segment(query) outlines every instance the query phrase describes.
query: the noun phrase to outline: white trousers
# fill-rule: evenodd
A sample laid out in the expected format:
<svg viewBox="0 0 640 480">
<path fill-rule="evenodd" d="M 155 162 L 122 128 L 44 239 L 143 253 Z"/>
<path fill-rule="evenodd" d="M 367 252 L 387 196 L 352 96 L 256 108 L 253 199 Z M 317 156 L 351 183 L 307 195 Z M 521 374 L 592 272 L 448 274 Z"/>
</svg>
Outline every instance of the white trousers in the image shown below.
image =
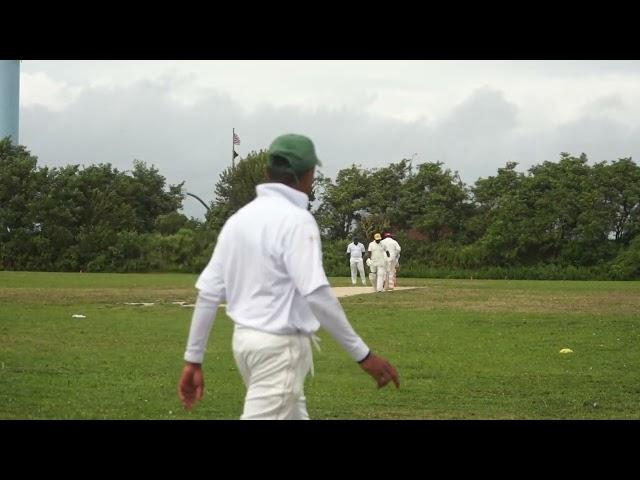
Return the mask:
<svg viewBox="0 0 640 480">
<path fill-rule="evenodd" d="M 386 283 L 386 289 L 394 289 L 396 284 L 396 269 L 398 262 L 398 258 L 388 258 L 387 262 Z"/>
<path fill-rule="evenodd" d="M 309 420 L 304 393 L 304 380 L 312 365 L 311 343 L 309 337 L 304 335 L 276 335 L 235 325 L 233 337 L 233 355 L 247 390 L 241 420 L 265 420 L 274 419 Z"/>
<path fill-rule="evenodd" d="M 385 266 L 379 265 L 374 265 L 371 270 L 375 277 L 375 284 L 371 284 L 374 286 L 374 291 L 379 292 L 384 290 L 384 283 L 386 279 L 386 271 Z"/>
<path fill-rule="evenodd" d="M 364 268 L 364 263 L 362 258 L 350 258 L 350 262 L 351 280 L 353 285 L 356 285 L 357 281 L 357 274 L 359 273 L 362 281 L 362 285 L 366 285 L 365 273 Z"/>
</svg>

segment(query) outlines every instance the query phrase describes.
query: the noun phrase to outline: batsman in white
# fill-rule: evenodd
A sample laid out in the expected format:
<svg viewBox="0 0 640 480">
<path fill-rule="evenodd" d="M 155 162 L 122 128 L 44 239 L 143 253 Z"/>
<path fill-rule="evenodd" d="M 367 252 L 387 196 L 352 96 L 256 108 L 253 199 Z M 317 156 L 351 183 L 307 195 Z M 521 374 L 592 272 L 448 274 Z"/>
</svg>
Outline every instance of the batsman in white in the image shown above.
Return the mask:
<svg viewBox="0 0 640 480">
<path fill-rule="evenodd" d="M 385 245 L 381 243 L 382 237 L 379 232 L 374 234 L 374 240 L 369 245 L 367 250 L 371 263 L 370 267 L 372 271 L 375 271 L 376 275 L 376 283 L 373 289 L 377 292 L 384 292 L 384 283 L 386 276 L 387 258 L 387 254 Z"/>
<path fill-rule="evenodd" d="M 357 282 L 357 274 L 360 274 L 362 285 L 367 286 L 365 275 L 363 257 L 365 251 L 365 246 L 354 236 L 353 242 L 348 245 L 346 252 L 346 254 L 350 256 L 350 268 L 352 285 L 355 286 Z"/>
<path fill-rule="evenodd" d="M 184 358 L 185 362 L 177 388 L 179 397 L 185 409 L 189 409 L 202 398 L 204 387 L 202 364 L 208 339 L 218 305 L 226 299 L 226 313 L 234 323 L 232 346 L 235 361 L 246 387 L 244 407 L 241 419 L 309 419 L 303 387 L 306 374 L 313 369 L 311 343 L 312 335 L 322 326 L 375 381 L 380 389 L 391 381 L 399 388 L 399 379 L 396 369 L 384 359 L 374 354 L 352 328 L 330 286 L 323 268 L 319 229 L 308 209 L 315 167 L 320 164 L 310 138 L 289 134 L 276 138 L 269 148 L 267 164 L 267 182 L 256 187 L 257 197 L 229 218 L 222 229 L 210 261 L 197 280 L 198 295 L 192 319 Z M 242 274 L 252 270 L 252 275 Z"/>
</svg>

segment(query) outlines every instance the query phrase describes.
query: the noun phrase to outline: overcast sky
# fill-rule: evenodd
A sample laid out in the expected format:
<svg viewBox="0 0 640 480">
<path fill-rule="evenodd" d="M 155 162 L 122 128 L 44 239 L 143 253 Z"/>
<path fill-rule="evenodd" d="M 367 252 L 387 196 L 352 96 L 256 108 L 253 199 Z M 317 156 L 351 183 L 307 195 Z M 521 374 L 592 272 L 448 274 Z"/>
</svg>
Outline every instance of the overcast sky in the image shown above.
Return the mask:
<svg viewBox="0 0 640 480">
<path fill-rule="evenodd" d="M 220 172 L 231 163 L 232 127 L 242 141 L 236 148 L 241 157 L 253 150 L 266 149 L 273 138 L 282 133 L 301 133 L 312 137 L 324 166 L 322 172 L 333 178 L 338 170 L 355 163 L 371 169 L 414 156 L 414 164 L 439 160 L 452 170 L 457 170 L 466 184 L 494 174 L 509 161 L 518 161 L 520 172 L 546 160 L 557 161 L 560 152 L 586 153 L 592 162 L 627 157 L 640 158 L 640 61 L 262 61 L 23 61 L 21 65 L 21 100 L 20 139 L 39 159 L 39 165 L 111 163 L 121 170 L 131 169 L 134 158 L 154 164 L 172 185 L 185 180 L 185 189 L 210 202 Z M 204 209 L 196 200 L 186 197 L 183 211 L 190 216 L 203 217 Z"/>
</svg>

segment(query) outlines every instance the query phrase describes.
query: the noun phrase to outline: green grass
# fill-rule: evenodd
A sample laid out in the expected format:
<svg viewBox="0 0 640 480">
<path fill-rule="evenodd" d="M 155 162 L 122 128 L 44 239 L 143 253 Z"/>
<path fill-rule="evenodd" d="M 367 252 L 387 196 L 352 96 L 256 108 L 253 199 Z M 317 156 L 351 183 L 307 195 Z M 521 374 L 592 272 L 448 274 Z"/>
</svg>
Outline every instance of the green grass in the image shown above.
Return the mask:
<svg viewBox="0 0 640 480">
<path fill-rule="evenodd" d="M 331 338 L 321 331 L 322 354 L 315 353 L 316 377 L 308 377 L 306 391 L 309 414 L 315 419 L 635 419 L 640 418 L 640 282 L 595 282 L 399 279 L 400 285 L 426 288 L 343 298 L 341 302 L 352 324 L 370 346 L 395 364 L 401 376 L 401 389 L 376 389 L 371 379 L 358 368 Z M 182 411 L 175 391 L 192 310 L 171 304 L 175 301 L 193 302 L 195 274 L 89 274 L 0 272 L 0 419 L 236 419 L 241 413 L 244 389 L 230 352 L 232 324 L 220 308 L 205 362 L 206 395 L 192 412 Z M 331 278 L 333 286 L 349 286 L 349 278 Z M 128 306 L 124 302 L 156 302 L 152 307 Z M 572 349 L 574 354 L 558 354 L 564 346 Z M 72 319 L 73 314 L 87 315 L 84 319 Z"/>
</svg>

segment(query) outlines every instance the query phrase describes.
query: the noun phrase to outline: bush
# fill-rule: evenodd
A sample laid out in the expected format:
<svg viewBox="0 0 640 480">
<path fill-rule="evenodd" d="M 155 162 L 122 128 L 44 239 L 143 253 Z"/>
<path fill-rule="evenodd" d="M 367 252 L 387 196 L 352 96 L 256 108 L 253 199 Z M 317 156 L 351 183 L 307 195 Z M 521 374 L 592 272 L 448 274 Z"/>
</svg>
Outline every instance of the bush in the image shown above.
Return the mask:
<svg viewBox="0 0 640 480">
<path fill-rule="evenodd" d="M 612 276 L 616 277 L 616 279 L 640 279 L 640 235 L 631 241 L 627 249 L 621 251 L 614 261 L 612 262 L 611 269 Z"/>
</svg>

